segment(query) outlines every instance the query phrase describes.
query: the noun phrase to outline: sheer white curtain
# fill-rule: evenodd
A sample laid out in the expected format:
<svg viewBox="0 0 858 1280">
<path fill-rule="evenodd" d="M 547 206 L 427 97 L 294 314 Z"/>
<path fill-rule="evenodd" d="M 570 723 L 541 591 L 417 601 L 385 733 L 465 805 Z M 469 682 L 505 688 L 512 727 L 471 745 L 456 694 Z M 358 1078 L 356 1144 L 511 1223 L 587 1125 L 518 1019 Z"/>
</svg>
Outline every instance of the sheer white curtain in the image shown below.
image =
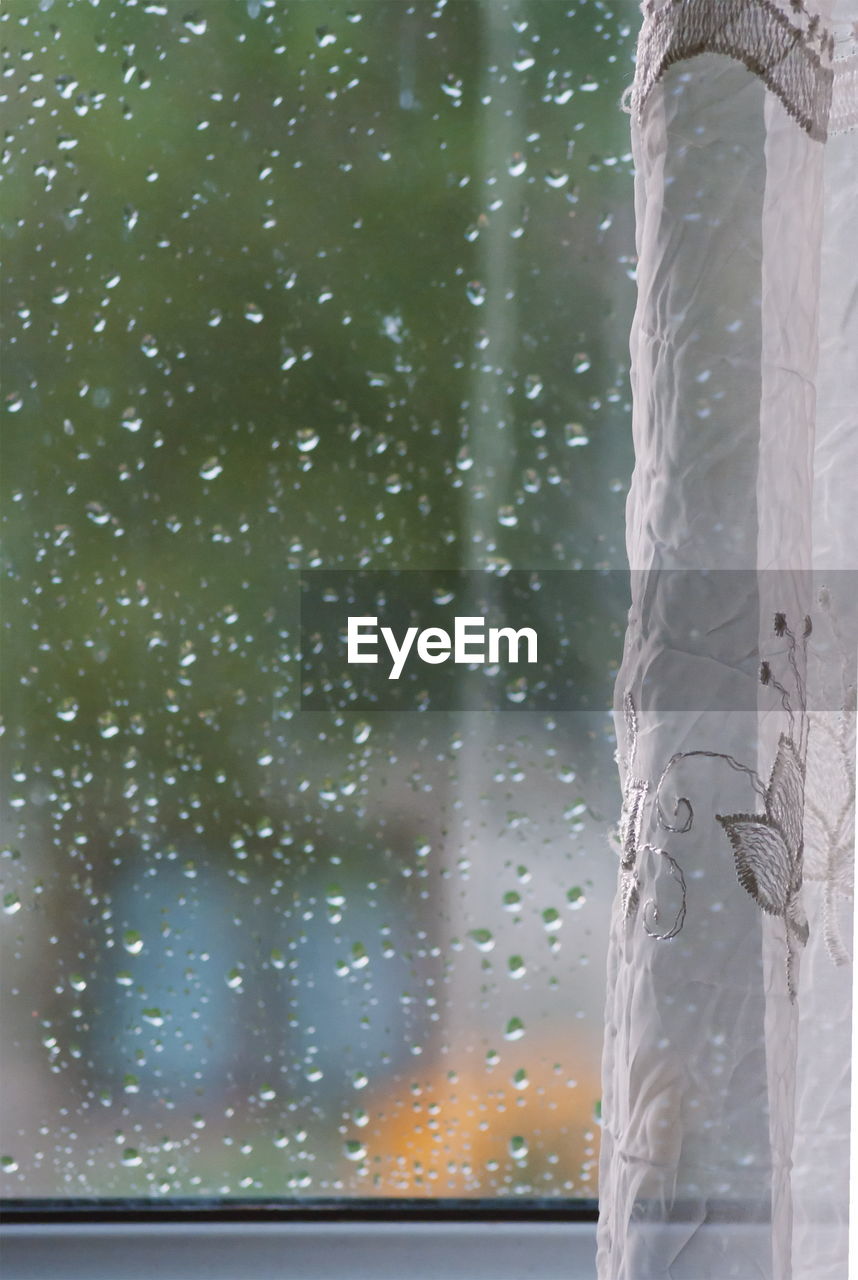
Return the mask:
<svg viewBox="0 0 858 1280">
<path fill-rule="evenodd" d="M 636 172 L 639 298 L 631 339 L 636 465 L 626 513 L 633 600 L 616 700 L 623 802 L 619 883 L 612 928 L 603 1074 L 599 1280 L 845 1280 L 847 1245 L 858 525 L 858 162 L 856 71 L 857 0 L 670 0 L 645 6 L 631 106 Z"/>
</svg>

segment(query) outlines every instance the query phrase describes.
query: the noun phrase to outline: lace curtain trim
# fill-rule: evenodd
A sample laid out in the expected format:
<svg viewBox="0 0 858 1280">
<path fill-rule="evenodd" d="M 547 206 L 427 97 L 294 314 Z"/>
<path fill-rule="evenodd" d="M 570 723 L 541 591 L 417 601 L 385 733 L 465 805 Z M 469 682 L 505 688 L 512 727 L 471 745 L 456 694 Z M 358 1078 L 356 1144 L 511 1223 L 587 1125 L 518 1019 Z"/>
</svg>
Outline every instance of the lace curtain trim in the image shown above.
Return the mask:
<svg viewBox="0 0 858 1280">
<path fill-rule="evenodd" d="M 801 0 L 785 0 L 783 9 L 771 0 L 665 0 L 647 0 L 638 46 L 635 81 L 630 90 L 630 110 L 640 119 L 652 89 L 671 65 L 711 51 L 738 60 L 763 81 L 802 128 L 815 140 L 824 141 L 829 136 L 858 126 L 858 55 L 855 48 L 856 30 L 837 35 Z"/>
</svg>

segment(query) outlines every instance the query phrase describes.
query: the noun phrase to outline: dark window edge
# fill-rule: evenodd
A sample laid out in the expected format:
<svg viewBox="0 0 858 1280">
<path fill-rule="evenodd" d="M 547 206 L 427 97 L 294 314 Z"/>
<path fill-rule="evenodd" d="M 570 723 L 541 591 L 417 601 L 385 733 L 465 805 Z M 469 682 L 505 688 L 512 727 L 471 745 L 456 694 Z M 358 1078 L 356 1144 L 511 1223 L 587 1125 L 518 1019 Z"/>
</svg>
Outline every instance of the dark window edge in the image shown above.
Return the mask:
<svg viewBox="0 0 858 1280">
<path fill-rule="evenodd" d="M 386 1221 L 485 1222 L 514 1221 L 592 1223 L 598 1219 L 598 1203 L 595 1199 L 539 1200 L 507 1199 L 403 1199 L 378 1197 L 366 1199 L 244 1200 L 48 1199 L 0 1200 L 0 1222 L 7 1224 L 78 1224 L 162 1222 L 199 1223 L 371 1222 Z"/>
</svg>

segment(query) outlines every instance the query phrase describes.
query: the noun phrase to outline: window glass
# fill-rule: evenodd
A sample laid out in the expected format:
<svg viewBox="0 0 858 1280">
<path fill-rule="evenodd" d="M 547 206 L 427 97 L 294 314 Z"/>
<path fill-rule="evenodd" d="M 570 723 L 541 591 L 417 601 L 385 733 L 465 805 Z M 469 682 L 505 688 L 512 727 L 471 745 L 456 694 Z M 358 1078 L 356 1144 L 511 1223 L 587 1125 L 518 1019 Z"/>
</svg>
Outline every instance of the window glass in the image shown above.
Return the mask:
<svg viewBox="0 0 858 1280">
<path fill-rule="evenodd" d="M 311 710 L 301 706 L 300 570 L 528 571 L 534 576 L 622 566 L 622 515 L 631 459 L 627 350 L 634 268 L 628 121 L 617 104 L 631 73 L 633 3 L 560 0 L 203 0 L 7 0 L 3 7 L 5 159 L 4 663 L 2 1189 L 8 1197 L 594 1196 L 605 936 L 617 865 L 607 839 L 618 803 L 611 716 L 600 694 L 589 710 L 519 706 L 513 689 L 492 710 Z M 596 609 L 591 572 L 578 657 L 586 687 L 603 689 L 619 659 L 623 608 Z"/>
</svg>

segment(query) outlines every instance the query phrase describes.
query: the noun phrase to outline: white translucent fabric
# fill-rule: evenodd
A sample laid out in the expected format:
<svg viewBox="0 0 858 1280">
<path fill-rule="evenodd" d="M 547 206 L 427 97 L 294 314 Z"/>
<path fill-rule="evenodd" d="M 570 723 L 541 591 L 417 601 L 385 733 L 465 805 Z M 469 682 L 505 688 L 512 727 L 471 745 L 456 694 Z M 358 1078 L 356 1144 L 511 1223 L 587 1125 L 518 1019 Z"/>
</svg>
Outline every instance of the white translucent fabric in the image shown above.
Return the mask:
<svg viewBox="0 0 858 1280">
<path fill-rule="evenodd" d="M 854 122 L 854 1 L 817 10 L 793 0 L 671 0 L 647 6 L 631 103 L 635 157 L 639 295 L 631 342 L 636 465 L 626 514 L 633 601 L 616 699 L 623 804 L 620 875 L 611 936 L 604 1057 L 599 1280 L 836 1280 L 846 1276 L 854 792 L 858 429 L 858 139 L 844 129 Z"/>
</svg>

